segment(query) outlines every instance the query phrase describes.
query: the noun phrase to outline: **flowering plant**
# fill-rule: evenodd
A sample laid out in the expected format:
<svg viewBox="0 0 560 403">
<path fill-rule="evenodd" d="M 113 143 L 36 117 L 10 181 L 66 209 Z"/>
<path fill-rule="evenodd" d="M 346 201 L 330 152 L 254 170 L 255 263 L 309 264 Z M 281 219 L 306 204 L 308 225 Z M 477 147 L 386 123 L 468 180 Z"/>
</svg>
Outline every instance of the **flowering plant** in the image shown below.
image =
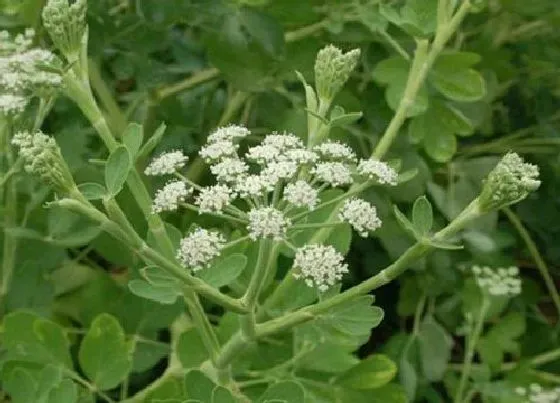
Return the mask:
<svg viewBox="0 0 560 403">
<path fill-rule="evenodd" d="M 445 381 L 448 395 L 457 403 L 488 394 L 474 376 L 476 351 L 492 368 L 516 348 L 511 339 L 495 359 L 492 329 L 485 333 L 483 328 L 500 315 L 505 323 L 517 323 L 518 315 L 505 309 L 523 290 L 518 267 L 496 268 L 468 262 L 464 284 L 471 297 L 455 304 L 465 315 L 455 327 L 458 336 L 467 336 L 460 374 L 444 380 L 451 351 L 451 336 L 434 318 L 435 297 L 423 291 L 414 297 L 414 329 L 395 354 L 373 354 L 361 361 L 352 354 L 369 340 L 371 330 L 382 323 L 385 313 L 370 293 L 403 278 L 433 253 L 460 251 L 474 225 L 499 211 L 524 200 L 540 187 L 539 168 L 512 151 L 493 161 L 477 191 L 465 205 L 438 218 L 423 189 L 415 198 L 410 216 L 380 198 L 414 182 L 421 169 L 398 155 L 387 157 L 406 121 L 413 140 L 432 110 L 421 105 L 427 81 L 451 102 L 433 100 L 438 118 L 454 128 L 441 133 L 451 142 L 464 133 L 465 117 L 452 102 L 481 100 L 485 92 L 484 78 L 470 67 L 459 69 L 476 82 L 471 89 L 446 84 L 439 74 L 448 55 L 444 49 L 468 14 L 478 10 L 474 1 L 438 1 L 427 25 L 417 1 L 409 1 L 401 8 L 376 4 L 370 9 L 417 40 L 412 57 L 383 29 L 384 37 L 401 57 L 384 60 L 375 68 L 375 79 L 386 86 L 387 101 L 395 112 L 371 151 L 336 137 L 336 129 L 350 127 L 362 117 L 362 112 L 347 112 L 336 102 L 364 56 L 358 48 L 345 52 L 330 44 L 318 50 L 313 68 L 314 85 L 307 83 L 311 74 L 295 73 L 302 96 L 304 129 L 259 130 L 244 122 L 227 124 L 243 105 L 250 105 L 245 91 L 234 94 L 216 128 L 206 131 L 196 153 L 179 144 L 169 144 L 167 126 L 154 124 L 152 104 L 214 74 L 212 70 L 204 76 L 169 88 L 149 89 L 144 124 L 130 123 L 105 86 L 92 55 L 86 0 L 47 0 L 40 18 L 54 50 L 46 50 L 31 29 L 15 35 L 2 31 L 0 49 L 0 111 L 7 161 L 13 172 L 6 175 L 2 292 L 4 357 L 0 380 L 13 402 L 74 402 L 101 400 L 109 402 L 333 402 L 364 401 L 404 402 L 415 398 L 418 386 L 405 377 L 413 371 L 409 358 L 418 346 L 425 383 Z M 81 248 L 73 264 L 56 275 L 62 278 L 57 315 L 15 309 L 7 303 L 21 269 L 15 264 L 19 238 L 50 242 L 62 248 Z M 78 170 L 48 119 L 60 96 L 80 111 L 104 148 Z M 353 239 L 366 243 L 384 231 L 398 231 L 397 238 L 405 244 L 398 254 L 349 287 L 357 263 L 348 254 Z M 23 227 L 39 204 L 49 213 L 49 234 L 18 227 L 18 177 L 44 190 L 42 198 L 28 198 Z M 90 262 L 125 259 L 126 275 L 108 276 L 86 270 L 76 286 L 72 279 L 92 250 L 105 251 Z M 260 15 L 249 6 L 237 5 L 245 25 L 237 34 L 257 35 Z M 507 389 L 514 398 L 555 395 L 536 385 Z M 441 147 L 431 148 L 428 131 L 421 140 L 429 156 L 441 163 L 452 157 Z M 270 77 L 252 81 L 242 74 L 230 80 L 255 92 L 268 85 Z M 348 22 L 363 21 L 361 1 L 340 8 Z M 436 182 L 429 197 L 439 204 Z M 111 10 L 116 14 L 128 6 L 118 2 Z M 73 297 L 85 303 L 72 311 Z M 393 80 L 405 66 L 405 80 Z M 262 48 L 263 53 L 275 47 L 274 40 Z M 247 49 L 257 45 L 257 39 L 247 41 Z M 72 320 L 84 324 L 85 330 L 77 329 Z M 166 368 L 151 373 L 158 362 Z M 401 381 L 396 382 L 397 360 Z"/>
</svg>

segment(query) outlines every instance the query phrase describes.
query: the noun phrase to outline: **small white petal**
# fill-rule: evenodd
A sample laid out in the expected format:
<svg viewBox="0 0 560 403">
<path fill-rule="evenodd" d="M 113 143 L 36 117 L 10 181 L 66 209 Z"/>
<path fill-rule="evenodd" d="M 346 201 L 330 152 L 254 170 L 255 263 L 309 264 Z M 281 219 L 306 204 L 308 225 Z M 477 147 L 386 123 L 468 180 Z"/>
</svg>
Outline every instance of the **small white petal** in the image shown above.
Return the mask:
<svg viewBox="0 0 560 403">
<path fill-rule="evenodd" d="M 347 222 L 363 237 L 367 237 L 370 232 L 374 231 L 381 226 L 382 222 L 378 217 L 376 207 L 361 199 L 354 198 L 352 199 L 346 200 L 339 214 L 340 219 Z"/>
<path fill-rule="evenodd" d="M 248 229 L 250 238 L 254 240 L 261 238 L 272 238 L 278 240 L 282 239 L 284 236 L 287 228 L 290 224 L 290 221 L 286 218 L 282 212 L 271 207 L 263 207 L 265 208 L 253 209 L 248 213 L 249 219 Z"/>
<path fill-rule="evenodd" d="M 348 272 L 348 267 L 343 261 L 344 257 L 331 246 L 315 245 L 305 245 L 297 250 L 293 266 L 295 270 L 294 275 L 295 278 L 303 278 L 306 284 L 311 287 L 316 287 L 321 291 L 325 291 L 336 283 L 341 280 L 343 274 Z"/>
<path fill-rule="evenodd" d="M 233 192 L 228 186 L 221 184 L 203 188 L 195 199 L 195 204 L 199 207 L 200 213 L 219 212 L 223 210 L 226 206 L 230 204 L 233 197 Z"/>
<path fill-rule="evenodd" d="M 152 213 L 159 213 L 165 211 L 173 211 L 178 209 L 180 203 L 184 202 L 187 197 L 192 191 L 192 189 L 187 189 L 186 183 L 179 181 L 174 181 L 165 185 L 162 189 L 158 190 L 155 196 L 152 208 Z"/>
<path fill-rule="evenodd" d="M 153 176 L 166 175 L 175 173 L 179 169 L 184 167 L 188 159 L 181 151 L 170 151 L 172 152 L 167 152 L 160 155 L 153 160 L 144 171 L 145 175 Z"/>
<path fill-rule="evenodd" d="M 381 184 L 386 184 L 394 186 L 398 184 L 398 175 L 396 171 L 387 164 L 373 158 L 361 160 L 358 165 L 357 170 L 359 174 L 368 178 L 377 180 Z"/>
<path fill-rule="evenodd" d="M 224 236 L 217 232 L 199 228 L 181 240 L 179 249 L 177 253 L 177 259 L 186 267 L 190 268 L 194 271 L 198 271 L 203 267 L 207 266 L 211 260 L 219 256 L 225 242 Z"/>
</svg>

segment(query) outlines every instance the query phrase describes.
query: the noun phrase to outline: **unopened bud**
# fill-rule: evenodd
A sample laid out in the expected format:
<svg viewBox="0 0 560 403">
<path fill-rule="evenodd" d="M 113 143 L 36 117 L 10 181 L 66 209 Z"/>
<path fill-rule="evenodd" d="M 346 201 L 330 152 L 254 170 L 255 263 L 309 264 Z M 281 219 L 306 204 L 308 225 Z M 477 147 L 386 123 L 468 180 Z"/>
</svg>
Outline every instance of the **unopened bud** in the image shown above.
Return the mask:
<svg viewBox="0 0 560 403">
<path fill-rule="evenodd" d="M 332 45 L 329 45 L 318 52 L 315 64 L 315 79 L 317 92 L 320 98 L 329 102 L 333 100 L 335 95 L 339 92 L 349 78 L 351 73 L 357 65 L 360 54 L 360 49 L 355 49 L 343 54 L 341 50 Z"/>
<path fill-rule="evenodd" d="M 87 25 L 86 17 L 87 7 L 87 0 L 76 0 L 72 2 L 68 0 L 48 0 L 42 14 L 44 25 L 55 45 L 66 57 L 69 62 L 74 62 L 80 51 L 83 37 L 86 33 Z"/>
</svg>

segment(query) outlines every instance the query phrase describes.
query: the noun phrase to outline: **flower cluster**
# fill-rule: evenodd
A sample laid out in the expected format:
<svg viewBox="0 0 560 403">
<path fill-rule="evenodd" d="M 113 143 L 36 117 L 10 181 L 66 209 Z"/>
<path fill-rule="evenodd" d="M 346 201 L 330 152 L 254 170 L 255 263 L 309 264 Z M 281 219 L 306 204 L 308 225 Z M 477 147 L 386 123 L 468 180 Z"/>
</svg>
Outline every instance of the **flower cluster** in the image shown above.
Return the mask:
<svg viewBox="0 0 560 403">
<path fill-rule="evenodd" d="M 53 54 L 47 50 L 32 48 L 33 40 L 35 33 L 31 28 L 22 33 L 12 36 L 6 31 L 0 31 L 0 93 L 0 115 L 7 115 L 11 116 L 21 114 L 33 96 L 49 96 L 52 91 L 60 86 L 62 81 L 58 73 L 47 70 L 47 66 L 56 66 L 60 63 Z"/>
<path fill-rule="evenodd" d="M 481 208 L 485 211 L 501 208 L 526 198 L 529 193 L 536 190 L 540 186 L 539 175 L 539 170 L 536 165 L 525 163 L 521 157 L 515 153 L 507 153 L 487 177 L 479 200 Z"/>
<path fill-rule="evenodd" d="M 478 286 L 489 294 L 495 296 L 514 296 L 521 293 L 521 280 L 519 277 L 519 270 L 517 267 L 501 268 L 493 269 L 486 267 L 473 266 L 472 270 Z"/>
<path fill-rule="evenodd" d="M 343 54 L 341 50 L 331 44 L 318 52 L 315 65 L 315 77 L 317 92 L 320 97 L 328 101 L 332 100 L 336 94 L 344 85 L 349 78 L 351 73 L 357 64 L 360 56 L 360 49 L 355 49 Z"/>
<path fill-rule="evenodd" d="M 526 403 L 560 403 L 560 386 L 553 389 L 544 389 L 540 384 L 532 383 L 528 388 L 520 387 L 516 388 L 515 390 L 518 395 L 527 398 Z"/>
<path fill-rule="evenodd" d="M 295 271 L 294 278 L 303 278 L 306 284 L 311 287 L 316 287 L 321 291 L 325 291 L 337 282 L 341 280 L 343 274 L 348 272 L 348 266 L 343 263 L 343 256 L 335 250 L 333 246 L 315 245 L 307 245 L 298 249 L 295 256 L 294 265 Z"/>
<path fill-rule="evenodd" d="M 177 259 L 186 267 L 190 267 L 193 271 L 197 271 L 206 266 L 211 260 L 219 256 L 224 245 L 225 241 L 224 237 L 219 233 L 214 231 L 209 231 L 205 229 L 199 228 L 181 240 L 179 249 L 177 253 Z"/>
<path fill-rule="evenodd" d="M 273 133 L 264 137 L 262 141 L 247 148 L 244 154 L 240 155 L 239 141 L 250 135 L 249 129 L 233 125 L 218 129 L 208 137 L 207 143 L 200 151 L 201 158 L 210 164 L 210 170 L 217 183 L 203 187 L 177 182 L 169 183 L 156 194 L 153 209 L 155 213 L 177 209 L 185 201 L 190 209 L 197 209 L 200 214 L 209 213 L 243 226 L 248 240 L 255 242 L 267 238 L 277 242 L 284 242 L 289 247 L 295 249 L 296 257 L 294 264 L 296 276 L 305 280 L 308 285 L 324 290 L 338 281 L 347 270 L 343 257 L 330 246 L 316 245 L 297 248 L 292 243 L 294 233 L 316 226 L 307 222 L 307 215 L 321 206 L 321 192 L 330 187 L 346 187 L 358 182 L 396 185 L 397 173 L 388 165 L 375 159 L 358 161 L 350 146 L 337 142 L 328 141 L 308 149 L 297 136 L 287 133 Z M 375 207 L 363 200 L 353 198 L 344 202 L 337 215 L 342 222 L 348 222 L 362 237 L 380 227 L 381 223 Z M 172 174 L 186 163 L 186 157 L 177 151 L 157 157 L 146 169 L 147 175 Z M 194 189 L 192 201 L 186 201 L 190 194 L 187 189 Z M 189 259 L 181 258 L 187 267 L 193 266 Z M 180 256 L 186 256 L 183 248 Z"/>
<path fill-rule="evenodd" d="M 68 167 L 61 154 L 60 149 L 54 138 L 46 135 L 39 131 L 34 133 L 24 132 L 20 132 L 16 133 L 12 140 L 12 144 L 19 148 L 19 154 L 24 162 L 26 171 L 39 176 L 46 182 L 55 187 L 57 191 L 64 193 L 75 188 L 75 184 Z"/>
<path fill-rule="evenodd" d="M 67 0 L 48 0 L 42 12 L 43 24 L 55 45 L 69 60 L 69 62 L 74 62 L 78 55 L 81 49 L 82 40 L 87 28 L 86 16 L 87 8 L 87 0 L 77 0 L 70 2 Z"/>
</svg>

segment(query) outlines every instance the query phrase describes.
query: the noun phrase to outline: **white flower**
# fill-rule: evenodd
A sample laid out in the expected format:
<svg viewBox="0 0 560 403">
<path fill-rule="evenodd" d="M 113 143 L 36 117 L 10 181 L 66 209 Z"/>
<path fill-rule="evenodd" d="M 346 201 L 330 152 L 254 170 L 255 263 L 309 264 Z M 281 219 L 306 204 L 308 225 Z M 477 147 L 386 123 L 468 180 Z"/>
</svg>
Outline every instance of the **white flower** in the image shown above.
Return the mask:
<svg viewBox="0 0 560 403">
<path fill-rule="evenodd" d="M 286 179 L 290 179 L 296 174 L 298 167 L 296 163 L 289 161 L 281 161 L 277 162 L 273 162 L 269 164 L 262 170 L 261 175 L 265 177 L 269 178 L 270 182 L 274 184 L 281 180 Z"/>
<path fill-rule="evenodd" d="M 235 125 L 229 125 L 231 126 L 221 127 L 208 136 L 207 143 L 214 143 L 222 141 L 230 141 L 232 142 L 250 135 L 250 131 L 246 127 Z"/>
<path fill-rule="evenodd" d="M 294 183 L 288 183 L 284 189 L 284 193 L 283 198 L 288 202 L 297 207 L 306 207 L 310 210 L 313 210 L 316 205 L 318 201 L 318 191 L 309 184 L 303 180 L 299 180 Z"/>
<path fill-rule="evenodd" d="M 281 152 L 284 152 L 290 149 L 299 148 L 304 148 L 304 145 L 301 139 L 296 136 L 292 134 L 286 133 L 282 134 L 275 133 L 265 136 L 262 142 L 262 146 L 271 146 L 275 148 Z"/>
<path fill-rule="evenodd" d="M 295 257 L 294 264 L 295 271 L 294 276 L 296 279 L 303 278 L 306 284 L 310 287 L 316 287 L 321 291 L 325 291 L 337 282 L 341 280 L 343 274 L 348 272 L 348 266 L 343 263 L 343 256 L 335 250 L 333 246 L 313 245 L 305 245 L 297 250 Z"/>
<path fill-rule="evenodd" d="M 160 155 L 151 162 L 145 170 L 144 172 L 146 175 L 155 176 L 170 174 L 174 173 L 179 169 L 185 166 L 188 159 L 181 151 L 171 151 Z"/>
<path fill-rule="evenodd" d="M 222 159 L 222 158 L 235 156 L 237 151 L 237 146 L 231 141 L 220 141 L 211 143 L 201 148 L 199 154 L 206 162 L 210 162 Z"/>
<path fill-rule="evenodd" d="M 286 159 L 295 163 L 299 165 L 302 164 L 311 164 L 316 162 L 320 157 L 314 152 L 306 149 L 300 148 L 296 148 L 285 151 L 284 155 Z"/>
<path fill-rule="evenodd" d="M 23 34 L 18 34 L 14 37 L 7 31 L 0 31 L 0 55 L 7 55 L 15 53 L 20 53 L 25 51 L 31 48 L 35 34 L 34 30 L 28 27 Z"/>
<path fill-rule="evenodd" d="M 349 162 L 353 162 L 356 160 L 356 156 L 350 147 L 344 144 L 337 142 L 328 141 L 321 144 L 315 147 L 314 150 L 327 159 L 336 160 L 340 160 Z"/>
<path fill-rule="evenodd" d="M 22 113 L 25 109 L 29 101 L 27 97 L 11 94 L 4 94 L 0 96 L 0 114 L 7 115 L 16 115 Z"/>
<path fill-rule="evenodd" d="M 152 208 L 152 213 L 159 213 L 165 211 L 173 211 L 178 209 L 180 203 L 185 201 L 187 197 L 192 191 L 192 189 L 188 189 L 185 183 L 181 181 L 174 181 L 166 184 L 162 189 L 158 190 L 155 196 Z"/>
<path fill-rule="evenodd" d="M 242 197 L 257 197 L 272 191 L 274 190 L 274 184 L 269 180 L 271 179 L 261 175 L 249 175 L 242 178 L 236 182 L 234 188 L 237 193 Z"/>
<path fill-rule="evenodd" d="M 357 169 L 359 174 L 368 178 L 369 179 L 375 179 L 381 184 L 386 184 L 394 186 L 397 185 L 398 175 L 396 171 L 387 164 L 371 157 L 370 159 L 362 159 L 359 163 Z"/>
<path fill-rule="evenodd" d="M 211 231 L 199 228 L 181 240 L 179 249 L 177 253 L 177 258 L 185 267 L 192 268 L 193 271 L 197 271 L 206 266 L 213 259 L 219 256 L 224 245 L 225 241 L 224 237 L 219 232 Z"/>
<path fill-rule="evenodd" d="M 227 158 L 214 165 L 210 167 L 211 172 L 215 175 L 217 180 L 220 182 L 232 183 L 238 181 L 247 174 L 249 168 L 247 164 L 241 160 L 234 158 Z"/>
<path fill-rule="evenodd" d="M 220 212 L 228 205 L 229 205 L 233 197 L 233 192 L 227 185 L 215 185 L 208 187 L 202 189 L 196 198 L 195 203 L 199 208 L 200 213 L 213 212 Z"/>
<path fill-rule="evenodd" d="M 250 238 L 254 240 L 261 238 L 271 237 L 276 240 L 282 239 L 290 222 L 283 214 L 282 212 L 271 207 L 263 207 L 265 208 L 253 209 L 248 213 L 249 221 L 248 229 Z"/>
<path fill-rule="evenodd" d="M 339 214 L 340 219 L 347 222 L 363 237 L 367 237 L 370 232 L 375 230 L 381 226 L 382 222 L 378 217 L 376 207 L 363 200 L 355 198 L 346 200 Z"/>
<path fill-rule="evenodd" d="M 275 161 L 277 161 L 280 156 L 280 150 L 272 145 L 258 145 L 252 147 L 248 149 L 247 153 L 245 154 L 245 158 L 250 161 L 253 161 L 260 164 L 266 164 Z"/>
<path fill-rule="evenodd" d="M 560 403 L 560 386 L 552 389 L 545 389 L 540 385 L 536 383 L 531 383 L 528 388 L 520 387 L 515 388 L 515 393 L 526 398 L 525 403 Z"/>
<path fill-rule="evenodd" d="M 352 177 L 351 172 L 348 166 L 340 162 L 325 162 L 321 163 L 318 163 L 312 171 L 312 172 L 320 181 L 325 182 L 333 186 L 342 186 L 351 184 L 353 181 Z"/>
<path fill-rule="evenodd" d="M 519 269 L 515 267 L 492 269 L 488 267 L 473 266 L 472 269 L 477 285 L 491 295 L 498 296 L 514 296 L 521 293 L 521 280 L 519 277 Z"/>
</svg>

